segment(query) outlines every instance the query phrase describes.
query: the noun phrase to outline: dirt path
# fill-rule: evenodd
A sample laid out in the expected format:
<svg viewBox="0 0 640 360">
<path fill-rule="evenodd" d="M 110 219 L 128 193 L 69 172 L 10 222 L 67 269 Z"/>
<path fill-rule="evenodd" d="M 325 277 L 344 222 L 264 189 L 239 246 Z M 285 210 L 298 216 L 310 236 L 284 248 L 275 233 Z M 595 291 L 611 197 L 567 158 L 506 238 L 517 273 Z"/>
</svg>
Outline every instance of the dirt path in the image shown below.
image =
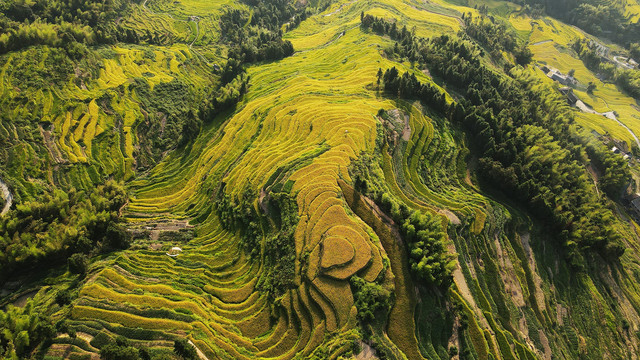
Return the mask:
<svg viewBox="0 0 640 360">
<path fill-rule="evenodd" d="M 526 232 L 519 234 L 520 240 L 527 260 L 527 264 L 533 277 L 534 281 L 534 296 L 536 300 L 536 304 L 540 312 L 546 311 L 546 304 L 543 290 L 542 289 L 543 281 L 538 272 L 537 265 L 533 252 L 530 245 L 530 233 Z"/>
<path fill-rule="evenodd" d="M 590 163 L 586 168 L 592 179 L 595 186 L 596 192 L 598 196 L 599 198 L 600 196 L 599 190 L 597 185 L 598 183 L 599 177 L 596 171 Z"/>
<path fill-rule="evenodd" d="M 26 293 L 17 298 L 13 303 L 13 305 L 20 308 L 24 307 L 29 299 L 32 298 L 38 293 L 39 289 L 35 290 L 33 290 Z"/>
<path fill-rule="evenodd" d="M 547 40 L 539 41 L 535 43 L 531 44 L 531 46 L 539 45 L 543 44 L 554 41 L 550 39 Z"/>
<path fill-rule="evenodd" d="M 188 343 L 194 347 L 197 353 L 198 357 L 202 360 L 209 360 L 207 356 L 190 340 L 188 340 Z"/>
<path fill-rule="evenodd" d="M 190 48 L 192 48 L 192 46 L 198 38 L 199 36 L 199 21 L 191 20 L 195 22 L 196 28 L 196 35 L 192 42 L 189 45 Z"/>
<path fill-rule="evenodd" d="M 157 241 L 161 233 L 166 232 L 178 232 L 187 229 L 194 229 L 194 225 L 189 224 L 189 219 L 163 218 L 152 218 L 146 221 L 139 221 L 131 222 L 128 227 L 128 230 L 132 232 L 137 232 L 148 231 L 150 240 Z M 135 213 L 131 213 L 139 216 L 145 214 Z"/>
<path fill-rule="evenodd" d="M 332 12 L 329 13 L 324 15 L 324 17 L 328 17 L 338 13 L 342 11 L 344 7 L 348 6 L 356 2 L 358 0 L 355 0 L 348 3 L 343 4 L 337 9 Z"/>
<path fill-rule="evenodd" d="M 635 141 L 638 147 L 640 148 L 640 140 L 632 130 L 620 121 L 617 118 L 612 112 L 609 113 L 613 116 L 611 117 L 607 116 L 608 115 L 602 114 L 604 115 L 614 120 L 620 125 L 623 127 L 631 134 Z"/>
<path fill-rule="evenodd" d="M 634 66 L 630 64 L 625 61 L 621 61 L 620 58 L 624 58 L 625 57 L 617 56 L 613 56 L 613 59 L 614 61 L 618 66 L 628 70 L 630 70 L 634 69 Z"/>
<path fill-rule="evenodd" d="M 62 154 L 57 146 L 55 141 L 54 130 L 55 125 L 51 124 L 50 130 L 44 130 L 43 126 L 39 124 L 39 130 L 44 140 L 44 143 L 53 160 L 58 164 L 61 164 L 67 162 L 63 159 Z"/>
<path fill-rule="evenodd" d="M 360 353 L 355 356 L 355 360 L 368 360 L 379 359 L 376 355 L 376 351 L 372 349 L 369 345 L 359 340 L 359 344 L 361 348 L 362 349 Z"/>
<path fill-rule="evenodd" d="M 2 191 L 2 195 L 5 201 L 4 207 L 3 208 L 1 212 L 0 210 L 0 216 L 5 215 L 9 210 L 12 205 L 13 201 L 13 198 L 11 193 L 7 185 L 0 179 L 0 190 Z"/>
</svg>

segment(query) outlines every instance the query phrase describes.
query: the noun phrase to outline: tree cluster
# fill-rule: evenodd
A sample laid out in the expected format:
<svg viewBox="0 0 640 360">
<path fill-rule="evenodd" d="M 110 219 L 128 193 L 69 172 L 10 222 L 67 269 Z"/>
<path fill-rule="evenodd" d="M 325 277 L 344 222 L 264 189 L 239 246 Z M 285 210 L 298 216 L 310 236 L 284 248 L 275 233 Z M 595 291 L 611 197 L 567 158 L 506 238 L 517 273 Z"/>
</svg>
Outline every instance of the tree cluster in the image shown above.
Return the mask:
<svg viewBox="0 0 640 360">
<path fill-rule="evenodd" d="M 491 58 L 495 61 L 501 61 L 502 57 L 501 51 L 512 52 L 518 64 L 525 65 L 529 63 L 532 58 L 532 54 L 526 44 L 518 43 L 516 33 L 504 23 L 496 20 L 492 17 L 488 17 L 482 16 L 474 18 L 471 14 L 467 15 L 462 14 L 465 24 L 464 33 L 486 48 L 490 50 Z"/>
<path fill-rule="evenodd" d="M 42 313 L 39 308 L 35 307 L 33 302 L 29 300 L 23 308 L 8 305 L 4 311 L 0 310 L 0 347 L 0 356 L 5 359 L 31 358 L 30 354 L 40 346 L 48 346 L 51 340 L 56 334 L 56 330 L 52 324 L 50 317 Z"/>
<path fill-rule="evenodd" d="M 354 304 L 358 311 L 357 318 L 364 323 L 369 323 L 373 321 L 377 318 L 382 319 L 386 319 L 388 313 L 391 307 L 391 292 L 383 287 L 379 284 L 373 282 L 369 282 L 357 276 L 352 276 L 350 279 L 350 283 L 353 290 Z"/>
<path fill-rule="evenodd" d="M 426 281 L 427 283 L 446 288 L 451 284 L 452 280 L 451 272 L 455 266 L 455 260 L 448 252 L 445 244 L 446 236 L 438 220 L 416 211 L 406 218 L 400 227 L 401 233 L 408 245 L 409 255 L 409 263 L 412 271 L 418 278 Z"/>
<path fill-rule="evenodd" d="M 593 140 L 585 144 L 585 149 L 595 169 L 601 174 L 598 180 L 600 188 L 605 191 L 608 196 L 613 199 L 619 199 L 630 182 L 632 178 L 631 172 L 624 158 L 619 154 L 610 151 L 610 147 L 603 147 L 599 141 Z"/>
<path fill-rule="evenodd" d="M 389 192 L 383 192 L 379 199 L 380 208 L 389 214 L 399 227 L 400 233 L 407 246 L 409 253 L 409 265 L 414 276 L 427 284 L 447 288 L 451 283 L 451 273 L 455 264 L 455 259 L 446 249 L 446 236 L 438 220 L 419 211 L 412 210 L 396 200 Z"/>
<path fill-rule="evenodd" d="M 384 18 L 380 18 L 361 12 L 361 27 L 364 29 L 370 29 L 379 34 L 388 35 L 391 39 L 395 40 L 404 45 L 413 41 L 413 33 L 407 29 L 406 25 L 399 28 L 396 21 L 388 21 Z"/>
<path fill-rule="evenodd" d="M 630 43 L 629 48 L 629 52 L 631 57 L 637 61 L 639 61 L 640 63 L 640 43 L 638 42 L 633 42 L 635 43 Z"/>
<path fill-rule="evenodd" d="M 448 253 L 446 245 L 446 236 L 438 220 L 422 212 L 411 209 L 404 203 L 392 194 L 373 171 L 374 166 L 373 159 L 365 155 L 361 155 L 360 160 L 353 165 L 351 170 L 354 180 L 354 189 L 359 192 L 370 196 L 380 207 L 398 226 L 401 235 L 406 244 L 409 255 L 408 259 L 412 274 L 422 283 L 447 289 L 451 283 L 451 275 L 455 262 L 455 257 Z"/>
<path fill-rule="evenodd" d="M 290 41 L 282 39 L 282 33 L 281 26 L 288 22 L 288 28 L 295 26 L 307 17 L 306 7 L 294 7 L 291 2 L 283 0 L 260 1 L 246 0 L 245 2 L 253 8 L 251 13 L 241 9 L 227 9 L 220 18 L 221 41 L 229 46 L 227 63 L 220 70 L 221 86 L 212 93 L 202 106 L 200 112 L 202 120 L 207 121 L 212 119 L 221 112 L 235 106 L 247 90 L 249 78 L 245 74 L 245 64 L 264 61 L 274 61 L 290 56 L 294 53 L 294 48 Z"/>
<path fill-rule="evenodd" d="M 128 339 L 122 336 L 118 336 L 115 340 L 115 342 L 111 341 L 107 344 L 101 347 L 99 352 L 101 360 L 150 360 L 151 357 L 147 348 L 141 347 L 134 347 Z"/>
<path fill-rule="evenodd" d="M 72 48 L 74 43 L 90 44 L 113 43 L 127 36 L 126 30 L 115 26 L 115 18 L 130 4 L 129 0 L 110 0 L 106 1 L 90 0 L 81 1 L 39 0 L 28 1 L 22 0 L 7 0 L 0 4 L 0 54 L 34 45 L 46 45 L 57 47 Z"/>
<path fill-rule="evenodd" d="M 256 1 L 247 0 L 245 2 L 252 6 L 252 13 L 239 9 L 228 9 L 220 18 L 221 37 L 222 41 L 230 46 L 228 55 L 229 60 L 233 59 L 240 64 L 278 60 L 293 54 L 294 50 L 290 41 L 282 39 L 282 33 L 281 26 L 286 23 L 298 22 L 307 15 L 304 7 L 296 8 L 291 2 L 284 0 Z"/>
<path fill-rule="evenodd" d="M 254 259 L 260 259 L 264 265 L 264 269 L 258 282 L 257 289 L 264 292 L 273 300 L 283 295 L 286 291 L 294 286 L 296 252 L 295 245 L 295 229 L 299 220 L 297 204 L 294 198 L 285 190 L 281 192 L 272 191 L 263 199 L 267 218 L 254 207 L 255 194 L 248 186 L 240 197 L 235 197 L 227 194 L 225 190 L 226 184 L 223 183 L 217 193 L 214 203 L 214 207 L 222 225 L 225 229 L 239 232 L 244 250 Z"/>
<path fill-rule="evenodd" d="M 137 95 L 141 103 L 141 107 L 146 114 L 145 119 L 136 124 L 136 130 L 139 135 L 140 147 L 136 155 L 140 168 L 153 165 L 165 152 L 187 143 L 194 139 L 199 133 L 202 122 L 197 113 L 193 110 L 191 105 L 195 102 L 196 96 L 189 85 L 176 77 L 170 82 L 158 84 L 152 88 L 148 81 L 144 78 L 135 78 L 133 82 L 129 85 L 129 89 Z"/>
<path fill-rule="evenodd" d="M 295 230 L 299 220 L 297 202 L 288 192 L 277 192 L 271 191 L 268 196 L 268 214 L 274 226 L 271 233 L 265 238 L 264 257 L 264 271 L 259 280 L 257 286 L 258 289 L 265 292 L 273 299 L 278 298 L 291 288 L 295 287 L 295 263 L 296 259 L 295 238 Z"/>
<path fill-rule="evenodd" d="M 260 243 L 262 237 L 262 233 L 259 216 L 256 210 L 253 206 L 254 194 L 250 188 L 246 188 L 241 198 L 231 196 L 225 190 L 227 184 L 223 182 L 220 187 L 214 200 L 214 207 L 224 229 L 239 231 L 242 241 L 243 249 L 253 257 L 259 256 L 261 248 Z"/>
<path fill-rule="evenodd" d="M 181 358 L 185 360 L 196 360 L 199 358 L 197 354 L 196 349 L 185 339 L 179 339 L 174 342 L 174 352 Z"/>
<path fill-rule="evenodd" d="M 44 194 L 40 200 L 22 203 L 0 220 L 0 282 L 4 281 L 16 271 L 30 269 L 37 266 L 47 268 L 76 253 L 91 254 L 129 247 L 129 235 L 119 223 L 119 210 L 126 202 L 127 196 L 122 186 L 109 180 L 105 185 L 97 187 L 91 194 L 73 189 L 69 191 L 56 190 L 51 194 Z M 70 265 L 71 270 L 81 270 L 82 266 L 76 258 Z"/>
<path fill-rule="evenodd" d="M 445 93 L 437 88 L 433 85 L 428 83 L 422 83 L 417 79 L 415 75 L 408 72 L 400 75 L 398 70 L 394 66 L 384 72 L 382 78 L 384 86 L 384 90 L 387 94 L 400 97 L 406 99 L 420 100 L 431 105 L 435 110 L 444 113 L 450 109 L 446 99 Z"/>
</svg>

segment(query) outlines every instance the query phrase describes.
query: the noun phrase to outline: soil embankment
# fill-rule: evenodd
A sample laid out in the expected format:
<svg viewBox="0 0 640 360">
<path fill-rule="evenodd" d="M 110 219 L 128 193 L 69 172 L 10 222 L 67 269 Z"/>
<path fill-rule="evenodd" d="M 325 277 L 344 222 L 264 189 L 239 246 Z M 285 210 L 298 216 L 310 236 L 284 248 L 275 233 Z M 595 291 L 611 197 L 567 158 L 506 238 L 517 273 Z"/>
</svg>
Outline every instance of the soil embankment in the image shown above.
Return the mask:
<svg viewBox="0 0 640 360">
<path fill-rule="evenodd" d="M 0 212 L 0 216 L 1 216 L 7 213 L 12 205 L 13 199 L 12 195 L 7 185 L 0 179 L 0 189 L 2 192 L 5 203 L 1 211 Z"/>
</svg>

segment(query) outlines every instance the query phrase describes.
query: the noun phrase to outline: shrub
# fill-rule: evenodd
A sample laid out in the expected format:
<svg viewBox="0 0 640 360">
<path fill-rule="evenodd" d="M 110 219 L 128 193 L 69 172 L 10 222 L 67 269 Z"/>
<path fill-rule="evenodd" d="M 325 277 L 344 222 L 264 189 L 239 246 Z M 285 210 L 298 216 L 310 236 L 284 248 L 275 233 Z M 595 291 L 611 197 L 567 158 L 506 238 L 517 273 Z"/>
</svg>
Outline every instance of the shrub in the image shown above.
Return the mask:
<svg viewBox="0 0 640 360">
<path fill-rule="evenodd" d="M 72 299 L 72 298 L 71 294 L 69 290 L 60 290 L 56 295 L 55 300 L 58 305 L 63 306 L 71 303 Z"/>
<path fill-rule="evenodd" d="M 70 273 L 77 274 L 84 276 L 87 270 L 88 264 L 87 256 L 81 253 L 77 253 L 72 255 L 72 256 L 68 258 L 68 268 Z"/>
<path fill-rule="evenodd" d="M 103 347 L 100 351 L 100 355 L 101 359 L 106 360 L 140 360 L 140 355 L 139 351 L 135 347 L 129 346 L 119 346 L 115 344 L 110 344 Z"/>
<path fill-rule="evenodd" d="M 99 349 L 109 344 L 113 343 L 113 341 L 112 337 L 107 334 L 104 330 L 100 332 L 90 341 L 90 345 L 94 347 Z"/>
</svg>

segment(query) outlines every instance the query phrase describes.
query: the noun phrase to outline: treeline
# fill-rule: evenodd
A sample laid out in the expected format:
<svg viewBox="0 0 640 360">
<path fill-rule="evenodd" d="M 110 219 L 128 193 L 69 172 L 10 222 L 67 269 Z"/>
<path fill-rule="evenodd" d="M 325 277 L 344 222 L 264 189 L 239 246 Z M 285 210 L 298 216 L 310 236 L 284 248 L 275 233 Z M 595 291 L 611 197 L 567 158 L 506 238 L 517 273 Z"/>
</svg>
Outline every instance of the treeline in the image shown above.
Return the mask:
<svg viewBox="0 0 640 360">
<path fill-rule="evenodd" d="M 518 42 L 515 32 L 504 23 L 497 21 L 492 17 L 487 17 L 483 16 L 475 17 L 471 14 L 462 15 L 465 24 L 464 31 L 467 35 L 486 48 L 489 49 L 491 58 L 495 61 L 503 59 L 502 51 L 513 53 L 517 63 L 523 65 L 528 64 L 532 58 L 532 54 L 526 44 Z"/>
<path fill-rule="evenodd" d="M 572 43 L 572 48 L 579 56 L 587 68 L 599 74 L 607 79 L 614 81 L 624 90 L 633 97 L 640 100 L 640 69 L 621 69 L 611 62 L 603 59 L 598 52 L 597 45 L 593 41 L 585 39 L 578 39 Z M 631 52 L 635 54 L 636 46 L 630 46 Z"/>
<path fill-rule="evenodd" d="M 78 253 L 91 255 L 128 247 L 130 236 L 119 223 L 119 210 L 127 200 L 127 196 L 122 185 L 109 180 L 105 185 L 99 186 L 90 194 L 72 189 L 68 191 L 56 190 L 51 194 L 44 194 L 41 200 L 22 203 L 0 219 L 0 283 L 4 282 L 17 271 L 25 271 L 36 267 L 47 268 L 54 264 L 62 264 L 73 254 Z"/>
<path fill-rule="evenodd" d="M 640 33 L 640 21 L 630 22 L 626 12 L 626 2 L 591 0 L 569 0 L 557 1 L 535 0 L 521 0 L 516 3 L 526 4 L 534 8 L 540 8 L 545 9 L 546 13 L 563 21 L 579 27 L 585 31 L 593 35 L 606 37 L 621 44 L 626 45 L 631 42 L 636 42 Z"/>
<path fill-rule="evenodd" d="M 484 46 L 488 49 L 493 60 L 498 62 L 502 57 L 501 50 L 512 53 L 518 64 L 525 65 L 532 60 L 532 54 L 525 44 L 518 43 L 516 34 L 503 23 L 496 23 L 494 19 L 482 16 L 474 17 L 470 14 L 462 15 L 466 27 L 459 35 L 465 34 Z M 381 35 L 387 35 L 397 42 L 392 50 L 394 54 L 405 58 L 412 62 L 423 62 L 422 49 L 412 31 L 408 30 L 406 26 L 399 28 L 396 21 L 390 21 L 367 14 L 361 13 L 361 28 L 369 29 Z M 480 49 L 475 55 L 483 57 L 485 52 Z"/>
<path fill-rule="evenodd" d="M 395 54 L 402 57 L 417 53 L 418 63 L 429 68 L 430 72 L 445 81 L 464 96 L 463 100 L 445 105 L 440 95 L 433 95 L 433 86 L 422 84 L 413 76 L 398 74 L 397 70 L 389 69 L 383 77 L 385 90 L 388 94 L 409 99 L 418 99 L 440 111 L 449 119 L 465 126 L 479 153 L 479 173 L 490 184 L 496 184 L 508 196 L 522 203 L 540 218 L 547 220 L 557 231 L 559 240 L 563 244 L 572 263 L 578 267 L 584 265 L 583 250 L 591 248 L 606 258 L 615 259 L 624 252 L 620 237 L 614 230 L 614 215 L 593 190 L 593 185 L 580 161 L 585 151 L 581 140 L 571 135 L 570 126 L 572 119 L 571 111 L 556 94 L 533 89 L 534 79 L 527 78 L 523 73 L 514 68 L 510 77 L 502 76 L 483 64 L 478 55 L 481 50 L 468 41 L 444 35 L 427 40 L 415 39 L 410 43 L 399 43 Z M 625 180 L 631 179 L 628 168 L 623 166 L 610 170 L 620 172 Z M 617 180 L 612 183 L 623 183 Z"/>
<path fill-rule="evenodd" d="M 126 30 L 115 26 L 115 21 L 118 16 L 129 4 L 130 0 L 92 0 L 78 1 L 44 0 L 27 1 L 23 0 L 7 0 L 0 3 L 0 54 L 34 45 L 44 45 L 67 48 L 79 43 L 88 45 L 97 44 L 110 44 L 127 37 Z"/>
<path fill-rule="evenodd" d="M 294 50 L 290 41 L 282 39 L 281 25 L 298 19 L 306 18 L 306 11 L 304 7 L 296 8 L 291 1 L 283 0 L 256 1 L 246 0 L 245 2 L 253 8 L 251 13 L 241 9 L 227 9 L 220 18 L 221 40 L 230 46 L 228 55 L 229 59 L 234 59 L 240 64 L 264 61 L 274 61 L 292 55 Z"/>
</svg>

